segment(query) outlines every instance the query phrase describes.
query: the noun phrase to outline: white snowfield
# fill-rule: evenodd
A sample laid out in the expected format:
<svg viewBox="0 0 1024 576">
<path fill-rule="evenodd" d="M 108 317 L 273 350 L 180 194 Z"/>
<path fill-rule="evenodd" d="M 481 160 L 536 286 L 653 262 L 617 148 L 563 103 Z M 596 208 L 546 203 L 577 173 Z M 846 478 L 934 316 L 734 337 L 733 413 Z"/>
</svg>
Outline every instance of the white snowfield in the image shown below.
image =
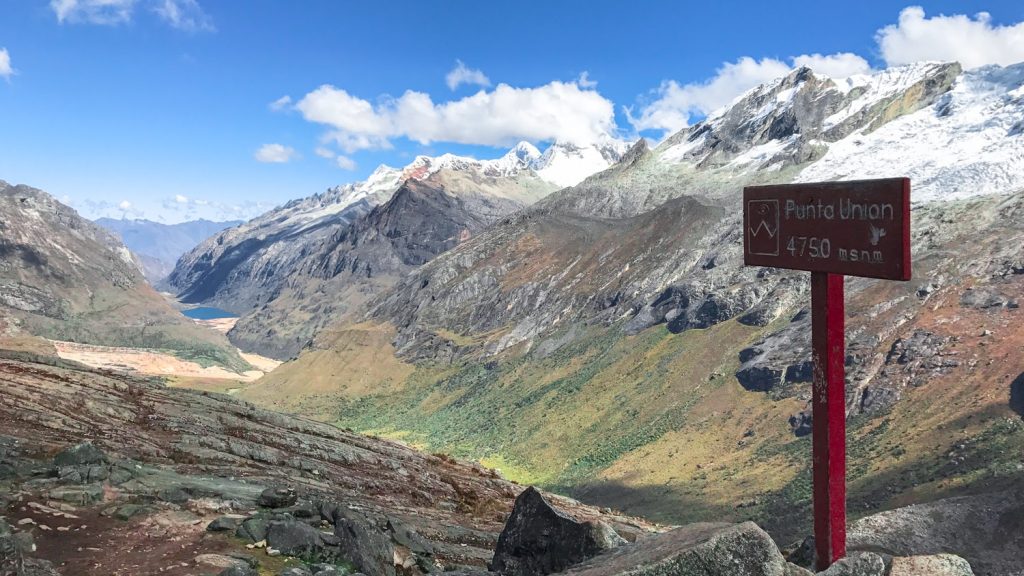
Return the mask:
<svg viewBox="0 0 1024 576">
<path fill-rule="evenodd" d="M 556 143 L 550 146 L 541 157 L 530 165 L 540 178 L 563 188 L 578 184 L 588 177 L 609 167 L 620 159 L 629 149 L 630 143 L 610 138 L 603 142 L 587 146 L 576 146 L 566 143 Z"/>
<path fill-rule="evenodd" d="M 956 81 L 952 89 L 933 105 L 888 123 L 871 133 L 856 133 L 829 145 L 829 150 L 822 158 L 802 171 L 795 181 L 801 182 L 844 179 L 858 179 L 907 176 L 912 180 L 912 202 L 917 203 L 966 198 L 977 195 L 1014 192 L 1024 189 L 1024 63 L 1003 67 L 991 66 L 965 71 Z M 887 71 L 868 78 L 876 78 L 892 74 Z"/>
</svg>

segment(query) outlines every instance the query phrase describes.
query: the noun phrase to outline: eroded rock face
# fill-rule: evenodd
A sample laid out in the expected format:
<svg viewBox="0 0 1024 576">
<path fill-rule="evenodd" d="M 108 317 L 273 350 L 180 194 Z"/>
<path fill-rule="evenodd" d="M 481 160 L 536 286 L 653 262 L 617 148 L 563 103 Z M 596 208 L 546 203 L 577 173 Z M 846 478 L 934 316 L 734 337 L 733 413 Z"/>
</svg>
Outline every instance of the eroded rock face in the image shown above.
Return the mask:
<svg viewBox="0 0 1024 576">
<path fill-rule="evenodd" d="M 624 574 L 635 576 L 693 575 L 708 576 L 783 576 L 793 573 L 770 537 L 751 521 L 740 524 L 695 524 L 640 539 L 633 545 L 621 547 L 598 556 L 564 573 L 575 576 L 610 576 Z"/>
<path fill-rule="evenodd" d="M 590 521 L 579 521 L 551 506 L 537 490 L 531 487 L 519 494 L 512 512 L 499 538 L 493 559 L 490 565 L 491 570 L 512 576 L 544 575 L 554 573 L 625 543 L 623 539 L 610 527 L 600 522 Z"/>
</svg>

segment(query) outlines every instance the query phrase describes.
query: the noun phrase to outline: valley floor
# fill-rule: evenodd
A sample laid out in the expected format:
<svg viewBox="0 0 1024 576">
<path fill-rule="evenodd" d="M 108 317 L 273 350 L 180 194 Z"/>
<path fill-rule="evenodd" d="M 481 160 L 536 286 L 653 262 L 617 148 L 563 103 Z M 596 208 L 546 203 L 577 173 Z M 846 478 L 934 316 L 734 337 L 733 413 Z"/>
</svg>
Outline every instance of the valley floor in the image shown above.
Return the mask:
<svg viewBox="0 0 1024 576">
<path fill-rule="evenodd" d="M 212 365 L 204 366 L 197 362 L 182 359 L 169 353 L 155 350 L 101 346 L 59 341 L 52 341 L 60 358 L 77 362 L 93 368 L 125 371 L 148 376 L 164 376 L 179 379 L 205 379 L 222 380 L 243 383 L 255 381 L 279 365 L 277 361 L 252 354 L 240 354 L 256 369 L 237 374 L 223 367 Z"/>
</svg>

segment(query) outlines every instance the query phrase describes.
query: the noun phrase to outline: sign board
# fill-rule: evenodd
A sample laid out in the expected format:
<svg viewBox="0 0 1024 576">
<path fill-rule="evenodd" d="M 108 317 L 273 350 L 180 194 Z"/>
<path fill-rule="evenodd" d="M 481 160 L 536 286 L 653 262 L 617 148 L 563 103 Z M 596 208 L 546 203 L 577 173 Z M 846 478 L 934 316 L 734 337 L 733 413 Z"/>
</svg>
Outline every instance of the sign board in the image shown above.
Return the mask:
<svg viewBox="0 0 1024 576">
<path fill-rule="evenodd" d="M 743 196 L 744 264 L 811 271 L 811 288 L 813 389 L 812 393 L 813 509 L 817 571 L 823 570 L 846 554 L 846 488 L 844 286 L 844 275 L 900 280 L 911 279 L 910 226 L 910 181 L 906 178 L 890 179 L 745 187 Z"/>
<path fill-rule="evenodd" d="M 910 181 L 906 178 L 761 186 L 751 186 L 744 189 L 745 264 L 897 280 L 910 280 Z"/>
</svg>

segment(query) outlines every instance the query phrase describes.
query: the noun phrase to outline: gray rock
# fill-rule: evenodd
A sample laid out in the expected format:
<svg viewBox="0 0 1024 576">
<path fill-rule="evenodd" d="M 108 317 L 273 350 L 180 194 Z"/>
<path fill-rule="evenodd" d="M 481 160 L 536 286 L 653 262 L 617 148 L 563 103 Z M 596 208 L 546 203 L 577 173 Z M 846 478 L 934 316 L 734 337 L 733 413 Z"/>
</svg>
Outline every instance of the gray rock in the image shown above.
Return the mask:
<svg viewBox="0 0 1024 576">
<path fill-rule="evenodd" d="M 786 567 L 785 576 L 813 576 L 812 572 L 798 565 L 787 562 Z"/>
<path fill-rule="evenodd" d="M 189 501 L 191 497 L 184 489 L 177 487 L 163 489 L 157 492 L 156 496 L 159 500 L 175 504 L 183 504 Z"/>
<path fill-rule="evenodd" d="M 267 534 L 270 522 L 269 517 L 258 515 L 243 520 L 236 530 L 236 536 L 253 543 L 262 541 L 267 539 Z"/>
<path fill-rule="evenodd" d="M 258 504 L 263 507 L 272 508 L 286 508 L 295 505 L 297 501 L 297 494 L 293 488 L 281 487 L 271 487 L 263 491 L 259 497 Z"/>
<path fill-rule="evenodd" d="M 279 576 L 313 576 L 312 572 L 304 567 L 291 567 L 283 570 L 279 572 Z"/>
<path fill-rule="evenodd" d="M 884 561 L 879 555 L 869 552 L 855 552 L 836 562 L 826 570 L 818 573 L 818 576 L 885 576 L 886 567 Z"/>
<path fill-rule="evenodd" d="M 253 567 L 250 563 L 245 560 L 226 554 L 207 553 L 196 556 L 194 560 L 197 566 L 201 567 L 221 569 L 237 567 Z"/>
<path fill-rule="evenodd" d="M 309 560 L 323 559 L 334 556 L 333 552 L 327 550 L 321 532 L 305 523 L 294 520 L 287 520 L 283 521 L 272 521 L 269 525 L 266 538 L 268 547 L 278 550 L 285 555 L 299 557 Z"/>
<path fill-rule="evenodd" d="M 515 576 L 544 575 L 558 572 L 626 542 L 604 523 L 589 521 L 579 521 L 551 506 L 539 491 L 531 486 L 520 494 L 500 536 L 490 567 L 493 571 Z"/>
<path fill-rule="evenodd" d="M 685 526 L 671 531 L 642 538 L 634 544 L 609 551 L 565 572 L 567 576 L 611 576 L 615 575 L 646 576 L 687 575 L 712 576 L 785 576 L 790 569 L 769 535 L 750 521 L 740 524 L 701 523 Z"/>
<path fill-rule="evenodd" d="M 107 463 L 107 456 L 90 442 L 86 442 L 66 448 L 57 454 L 54 458 L 54 464 L 56 467 L 71 466 L 94 465 L 103 464 Z"/>
<path fill-rule="evenodd" d="M 208 524 L 206 530 L 210 532 L 237 531 L 241 523 L 241 519 L 227 516 L 223 516 L 215 519 Z"/>
<path fill-rule="evenodd" d="M 1007 306 L 1009 299 L 1002 294 L 994 290 L 979 288 L 973 288 L 965 291 L 961 297 L 960 304 L 965 307 L 978 309 L 997 308 Z"/>
<path fill-rule="evenodd" d="M 903 557 L 893 558 L 888 576 L 975 576 L 970 564 L 964 559 L 950 554 L 941 554 L 939 555 Z"/>
<path fill-rule="evenodd" d="M 103 488 L 99 485 L 86 485 L 84 486 L 62 487 L 51 489 L 47 493 L 50 498 L 78 505 L 86 505 L 101 501 L 103 497 Z"/>
<path fill-rule="evenodd" d="M 1022 417 L 1024 417 L 1024 372 L 1023 372 L 1014 379 L 1010 386 L 1010 398 L 1009 405 L 1012 410 Z"/>
<path fill-rule="evenodd" d="M 218 576 L 260 576 L 257 570 L 247 565 L 241 565 L 230 567 L 218 573 Z"/>
<path fill-rule="evenodd" d="M 1019 574 L 1021 569 L 1021 552 L 1024 548 L 1024 490 L 1019 489 L 1002 492 L 951 498 L 887 511 L 860 519 L 848 526 L 848 550 L 869 550 L 895 557 L 947 554 L 955 554 L 965 559 L 980 574 L 1007 575 Z"/>
<path fill-rule="evenodd" d="M 134 504 L 126 504 L 118 507 L 113 514 L 114 518 L 125 521 L 139 514 L 147 513 L 151 510 L 145 506 Z"/>
<path fill-rule="evenodd" d="M 357 569 L 369 576 L 395 576 L 396 572 L 394 564 L 395 556 L 395 547 L 390 537 L 379 527 L 362 513 L 336 504 L 329 510 L 329 516 L 335 527 L 335 534 L 339 539 L 339 546 L 344 557 L 353 562 Z"/>
</svg>

